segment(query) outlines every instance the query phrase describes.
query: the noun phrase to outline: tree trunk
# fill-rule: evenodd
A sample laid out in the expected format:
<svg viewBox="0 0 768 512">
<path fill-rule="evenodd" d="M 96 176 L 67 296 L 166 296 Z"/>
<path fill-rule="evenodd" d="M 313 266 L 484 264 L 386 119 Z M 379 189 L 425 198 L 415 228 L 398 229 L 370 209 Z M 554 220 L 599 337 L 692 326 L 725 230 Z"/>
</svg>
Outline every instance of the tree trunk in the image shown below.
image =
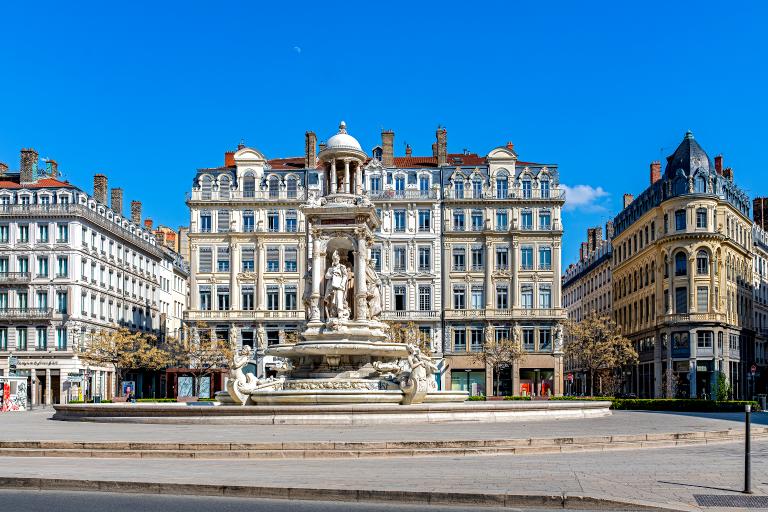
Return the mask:
<svg viewBox="0 0 768 512">
<path fill-rule="evenodd" d="M 590 369 L 589 372 L 590 379 L 589 390 L 589 396 L 595 396 L 593 395 L 594 385 L 594 371 Z"/>
<path fill-rule="evenodd" d="M 492 373 L 494 377 L 494 396 L 498 396 L 499 390 L 498 374 L 498 370 L 495 368 L 493 368 Z"/>
</svg>

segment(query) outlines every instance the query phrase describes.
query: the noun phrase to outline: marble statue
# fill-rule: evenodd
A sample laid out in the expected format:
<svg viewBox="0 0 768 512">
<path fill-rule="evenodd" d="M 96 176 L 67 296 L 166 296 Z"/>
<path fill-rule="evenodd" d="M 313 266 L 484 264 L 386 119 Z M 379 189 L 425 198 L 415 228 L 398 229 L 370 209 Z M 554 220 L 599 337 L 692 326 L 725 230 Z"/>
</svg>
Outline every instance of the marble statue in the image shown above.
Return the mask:
<svg viewBox="0 0 768 512">
<path fill-rule="evenodd" d="M 411 371 L 407 375 L 400 383 L 400 387 L 403 392 L 403 405 L 408 405 L 416 403 L 422 403 L 429 392 L 437 391 L 437 384 L 432 375 L 438 372 L 438 369 L 429 357 L 422 353 L 418 346 L 414 344 L 407 344 L 406 347 L 409 353 L 407 361 Z"/>
<path fill-rule="evenodd" d="M 233 355 L 233 361 L 230 370 L 230 377 L 227 383 L 227 391 L 232 399 L 237 403 L 244 406 L 248 400 L 248 395 L 256 388 L 257 382 L 257 377 L 253 374 L 244 374 L 243 367 L 248 363 L 251 358 L 251 346 L 245 345 L 239 351 L 235 351 Z"/>
<path fill-rule="evenodd" d="M 349 273 L 347 267 L 340 263 L 340 258 L 337 250 L 333 252 L 332 259 L 332 263 L 325 274 L 326 282 L 326 292 L 324 300 L 326 311 L 326 317 L 330 320 L 347 320 L 349 317 L 349 309 L 346 297 L 349 278 Z"/>
<path fill-rule="evenodd" d="M 311 282 L 312 270 L 311 264 L 305 273 L 304 278 L 305 285 L 303 294 L 302 299 L 302 303 L 304 307 L 305 313 L 305 319 L 310 321 L 312 314 L 312 286 Z"/>
<path fill-rule="evenodd" d="M 267 345 L 266 335 L 266 331 L 263 325 L 260 325 L 257 329 L 256 333 L 257 349 L 259 352 L 263 352 Z"/>
<path fill-rule="evenodd" d="M 366 270 L 367 297 L 367 301 L 369 316 L 370 320 L 376 320 L 380 318 L 382 311 L 382 302 L 381 287 L 382 283 L 378 276 L 378 275 L 373 266 L 373 261 L 369 260 Z"/>
<path fill-rule="evenodd" d="M 485 346 L 488 347 L 492 346 L 494 339 L 494 335 L 493 331 L 494 329 L 489 325 L 488 325 L 485 330 L 484 339 Z"/>
<path fill-rule="evenodd" d="M 562 324 L 558 323 L 555 328 L 555 352 L 562 352 L 564 343 L 563 334 L 563 329 Z"/>
</svg>

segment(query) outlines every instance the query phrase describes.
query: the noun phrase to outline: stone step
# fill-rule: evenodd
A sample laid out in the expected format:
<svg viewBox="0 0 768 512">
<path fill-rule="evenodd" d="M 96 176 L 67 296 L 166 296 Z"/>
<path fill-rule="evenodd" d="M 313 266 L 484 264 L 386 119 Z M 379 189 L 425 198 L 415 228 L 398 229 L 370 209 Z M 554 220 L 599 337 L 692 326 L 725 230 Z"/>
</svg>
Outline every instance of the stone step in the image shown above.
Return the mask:
<svg viewBox="0 0 768 512">
<path fill-rule="evenodd" d="M 742 430 L 729 430 L 606 436 L 480 440 L 349 442 L 298 442 L 212 443 L 198 442 L 192 443 L 32 441 L 0 441 L 0 457 L 142 458 L 244 459 L 305 458 L 419 457 L 515 454 L 519 455 L 584 451 L 627 450 L 729 442 L 745 438 Z M 754 439 L 768 438 L 768 427 L 753 427 L 752 433 Z"/>
</svg>

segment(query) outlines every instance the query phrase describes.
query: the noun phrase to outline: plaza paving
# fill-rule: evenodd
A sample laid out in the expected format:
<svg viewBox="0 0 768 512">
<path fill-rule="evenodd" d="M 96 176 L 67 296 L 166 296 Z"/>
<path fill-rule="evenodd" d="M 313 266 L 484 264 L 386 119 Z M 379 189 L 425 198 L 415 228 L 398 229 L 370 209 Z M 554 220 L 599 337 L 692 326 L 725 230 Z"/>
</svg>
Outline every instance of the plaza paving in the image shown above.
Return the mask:
<svg viewBox="0 0 768 512">
<path fill-rule="evenodd" d="M 680 509 L 696 509 L 695 494 L 737 494 L 742 485 L 743 442 L 687 446 L 639 450 L 523 455 L 356 459 L 258 460 L 188 460 L 138 459 L 0 458 L 0 477 L 57 478 L 87 480 L 114 480 L 122 482 L 175 483 L 277 487 L 498 494 L 591 496 L 597 498 L 648 503 Z M 49 420 L 52 411 L 36 411 L 29 414 L 8 414 L 0 416 L 0 430 L 3 440 L 164 441 L 303 440 L 330 441 L 529 438 L 734 429 L 743 429 L 743 414 L 678 414 L 617 411 L 612 417 L 590 419 L 498 424 L 461 423 L 406 426 L 351 427 L 178 425 L 148 425 L 60 422 Z M 753 448 L 753 489 L 760 494 L 768 493 L 768 441 L 755 441 Z M 768 416 L 758 413 L 752 416 L 756 425 L 768 424 Z"/>
</svg>

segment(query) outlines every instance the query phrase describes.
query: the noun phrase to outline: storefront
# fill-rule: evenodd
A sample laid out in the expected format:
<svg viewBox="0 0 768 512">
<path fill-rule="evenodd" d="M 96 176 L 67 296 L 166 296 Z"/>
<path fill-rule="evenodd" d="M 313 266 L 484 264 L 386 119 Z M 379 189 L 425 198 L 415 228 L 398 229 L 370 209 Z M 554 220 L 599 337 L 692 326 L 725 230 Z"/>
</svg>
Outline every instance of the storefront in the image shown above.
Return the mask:
<svg viewBox="0 0 768 512">
<path fill-rule="evenodd" d="M 538 368 L 534 369 L 522 368 L 519 372 L 520 385 L 519 390 L 519 395 L 536 397 L 545 396 L 550 396 L 555 394 L 554 381 L 554 368 Z"/>
<path fill-rule="evenodd" d="M 457 369 L 453 368 L 450 372 L 451 382 L 451 389 L 459 391 L 467 391 L 470 396 L 474 396 L 487 395 L 486 390 L 486 373 L 484 370 L 468 369 Z"/>
</svg>

